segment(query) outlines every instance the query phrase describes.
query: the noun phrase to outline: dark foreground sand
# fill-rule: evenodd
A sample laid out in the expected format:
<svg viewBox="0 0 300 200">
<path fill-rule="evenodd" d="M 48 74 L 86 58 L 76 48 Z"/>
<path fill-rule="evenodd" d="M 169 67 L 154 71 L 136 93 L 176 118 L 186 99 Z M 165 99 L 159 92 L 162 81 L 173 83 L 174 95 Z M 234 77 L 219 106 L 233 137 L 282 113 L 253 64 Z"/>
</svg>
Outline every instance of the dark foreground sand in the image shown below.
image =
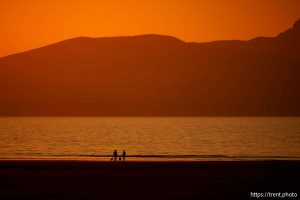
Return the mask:
<svg viewBox="0 0 300 200">
<path fill-rule="evenodd" d="M 20 199 L 37 199 L 41 200 L 52 199 L 58 200 L 63 199 L 120 199 L 124 200 L 129 199 L 154 200 L 165 199 L 250 199 L 250 192 L 295 192 L 300 191 L 300 161 L 212 161 L 190 162 L 133 162 L 119 163 L 88 161 L 39 161 L 35 160 L 29 161 L 6 161 L 2 160 L 0 163 L 0 200 Z M 298 192 L 298 199 L 300 195 Z"/>
</svg>

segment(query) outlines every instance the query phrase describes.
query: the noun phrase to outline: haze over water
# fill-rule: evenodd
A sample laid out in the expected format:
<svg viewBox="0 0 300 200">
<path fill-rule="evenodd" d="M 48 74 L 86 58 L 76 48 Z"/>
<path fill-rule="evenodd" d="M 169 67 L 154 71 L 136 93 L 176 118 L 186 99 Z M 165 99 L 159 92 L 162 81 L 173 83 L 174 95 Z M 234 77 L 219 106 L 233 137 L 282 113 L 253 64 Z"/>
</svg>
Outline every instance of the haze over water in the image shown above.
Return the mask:
<svg viewBox="0 0 300 200">
<path fill-rule="evenodd" d="M 130 160 L 142 159 L 149 160 L 157 159 L 170 160 L 223 160 L 258 159 L 300 159 L 300 118 L 296 117 L 279 118 L 275 117 L 1 117 L 0 122 L 0 158 L 60 158 L 109 160 L 115 147 L 119 152 L 126 150 Z"/>
</svg>

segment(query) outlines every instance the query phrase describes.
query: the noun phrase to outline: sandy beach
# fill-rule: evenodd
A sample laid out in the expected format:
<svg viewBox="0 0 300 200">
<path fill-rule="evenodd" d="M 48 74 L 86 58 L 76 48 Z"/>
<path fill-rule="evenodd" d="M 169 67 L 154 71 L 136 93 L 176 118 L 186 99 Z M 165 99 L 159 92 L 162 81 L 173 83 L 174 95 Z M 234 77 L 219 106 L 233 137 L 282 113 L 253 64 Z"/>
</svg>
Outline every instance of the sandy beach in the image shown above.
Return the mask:
<svg viewBox="0 0 300 200">
<path fill-rule="evenodd" d="M 165 162 L 120 162 L 116 163 L 110 162 L 62 160 L 0 160 L 0 195 L 1 199 L 250 199 L 250 192 L 295 192 L 299 191 L 299 187 L 298 180 L 300 180 L 300 161 L 237 161 Z"/>
</svg>

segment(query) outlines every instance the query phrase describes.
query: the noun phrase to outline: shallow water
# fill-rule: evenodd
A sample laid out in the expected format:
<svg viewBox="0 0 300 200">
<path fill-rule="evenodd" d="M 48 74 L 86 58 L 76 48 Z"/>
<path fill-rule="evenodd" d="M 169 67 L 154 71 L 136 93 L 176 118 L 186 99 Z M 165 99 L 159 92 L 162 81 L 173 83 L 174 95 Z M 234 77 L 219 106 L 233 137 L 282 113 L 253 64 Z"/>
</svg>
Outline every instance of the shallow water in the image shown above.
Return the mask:
<svg viewBox="0 0 300 200">
<path fill-rule="evenodd" d="M 26 158 L 85 159 L 92 159 L 109 160 L 115 147 L 121 153 L 125 148 L 130 159 L 159 160 L 175 159 L 180 160 L 220 160 L 277 159 L 300 159 L 300 118 L 288 117 L 284 118 L 268 117 L 1 117 L 0 122 L 0 158 L 5 159 Z"/>
</svg>

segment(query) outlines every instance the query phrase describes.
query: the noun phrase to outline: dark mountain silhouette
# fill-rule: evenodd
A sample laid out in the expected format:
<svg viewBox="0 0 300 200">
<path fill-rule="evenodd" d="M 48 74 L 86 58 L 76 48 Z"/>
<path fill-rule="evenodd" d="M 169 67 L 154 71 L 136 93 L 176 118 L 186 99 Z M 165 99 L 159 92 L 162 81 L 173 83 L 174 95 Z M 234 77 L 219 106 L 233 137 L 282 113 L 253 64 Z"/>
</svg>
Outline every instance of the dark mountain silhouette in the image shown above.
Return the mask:
<svg viewBox="0 0 300 200">
<path fill-rule="evenodd" d="M 173 37 L 158 35 L 147 35 L 124 37 L 100 38 L 89 38 L 83 37 L 71 39 L 33 50 L 5 57 L 0 59 L 0 115 L 146 115 L 293 115 L 300 115 L 300 20 L 295 23 L 293 27 L 275 37 L 261 37 L 246 41 L 220 41 L 204 43 L 187 43 Z"/>
</svg>

